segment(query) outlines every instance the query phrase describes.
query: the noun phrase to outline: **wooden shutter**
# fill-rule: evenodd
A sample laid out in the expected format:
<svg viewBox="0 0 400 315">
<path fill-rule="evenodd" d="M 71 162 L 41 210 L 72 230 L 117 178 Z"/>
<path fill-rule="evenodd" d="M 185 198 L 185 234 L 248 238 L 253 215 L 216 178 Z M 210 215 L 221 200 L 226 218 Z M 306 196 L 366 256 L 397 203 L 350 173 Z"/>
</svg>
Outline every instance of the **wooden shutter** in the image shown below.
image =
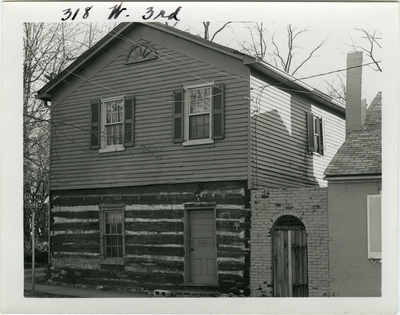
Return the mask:
<svg viewBox="0 0 400 315">
<path fill-rule="evenodd" d="M 93 99 L 95 100 L 91 100 L 90 131 L 90 149 L 98 149 L 100 148 L 101 138 L 100 136 L 101 132 L 101 103 L 100 99 Z"/>
<path fill-rule="evenodd" d="M 382 259 L 381 250 L 381 195 L 369 195 L 367 201 L 367 214 L 368 236 L 368 259 Z"/>
<path fill-rule="evenodd" d="M 225 129 L 224 122 L 224 85 L 222 84 L 212 85 L 212 112 L 213 130 L 213 134 L 212 139 L 224 139 L 224 127 Z"/>
<path fill-rule="evenodd" d="M 325 132 L 325 122 L 323 118 L 319 118 L 320 132 L 320 138 L 319 136 L 320 142 L 320 152 L 318 152 L 322 155 L 324 155 L 326 150 Z"/>
<path fill-rule="evenodd" d="M 125 97 L 124 108 L 124 143 L 125 147 L 132 146 L 134 145 L 134 131 L 135 127 L 134 124 L 135 108 L 135 104 L 134 97 L 132 96 L 127 96 Z"/>
<path fill-rule="evenodd" d="M 183 141 L 184 130 L 183 125 L 184 121 L 183 117 L 184 107 L 184 93 L 183 89 L 178 90 L 174 91 L 173 96 L 173 142 L 176 143 L 182 143 Z"/>
<path fill-rule="evenodd" d="M 315 152 L 314 135 L 314 117 L 313 113 L 309 112 L 308 114 L 307 112 L 307 128 L 308 146 L 308 152 Z"/>
</svg>

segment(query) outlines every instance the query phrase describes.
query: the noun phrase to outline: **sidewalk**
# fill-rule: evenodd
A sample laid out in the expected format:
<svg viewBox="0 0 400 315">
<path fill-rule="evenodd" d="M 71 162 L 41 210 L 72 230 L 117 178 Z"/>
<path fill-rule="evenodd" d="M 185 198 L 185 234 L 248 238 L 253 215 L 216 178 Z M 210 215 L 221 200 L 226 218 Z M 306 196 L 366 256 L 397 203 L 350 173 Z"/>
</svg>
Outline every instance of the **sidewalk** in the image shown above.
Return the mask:
<svg viewBox="0 0 400 315">
<path fill-rule="evenodd" d="M 91 288 L 78 288 L 70 286 L 66 286 L 51 284 L 41 284 L 35 283 L 35 292 L 46 293 L 48 294 L 61 295 L 78 298 L 134 298 L 132 297 L 141 298 L 146 298 L 153 297 L 153 295 L 144 293 L 132 292 L 128 292 L 112 290 L 99 290 Z M 24 290 L 31 291 L 32 287 L 32 269 L 24 269 Z M 35 268 L 35 279 L 38 279 L 44 275 L 44 268 Z"/>
</svg>

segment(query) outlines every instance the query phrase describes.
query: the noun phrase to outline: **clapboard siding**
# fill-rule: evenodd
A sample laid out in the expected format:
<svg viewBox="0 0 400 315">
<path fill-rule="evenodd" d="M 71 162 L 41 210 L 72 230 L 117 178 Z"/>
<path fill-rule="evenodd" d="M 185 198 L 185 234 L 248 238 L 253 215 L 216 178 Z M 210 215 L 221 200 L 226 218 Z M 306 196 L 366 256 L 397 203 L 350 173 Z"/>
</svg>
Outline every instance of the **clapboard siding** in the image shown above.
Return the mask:
<svg viewBox="0 0 400 315">
<path fill-rule="evenodd" d="M 278 86 L 269 85 L 255 76 L 251 76 L 252 95 L 251 144 L 251 175 L 253 187 L 264 187 L 277 188 L 316 185 L 326 186 L 326 182 L 323 178 L 323 172 L 344 140 L 344 120 L 342 116 L 326 110 L 302 96 Z M 307 150 L 307 129 L 306 116 L 307 112 L 313 112 L 316 116 L 323 117 L 325 122 L 325 136 L 326 150 L 324 156 L 309 154 Z"/>
<path fill-rule="evenodd" d="M 181 51 L 178 44 L 174 50 L 158 44 L 160 34 L 153 34 L 155 38 L 146 38 L 155 48 L 159 57 L 153 60 L 136 64 L 125 65 L 125 56 L 130 48 L 124 43 L 116 43 L 125 49 L 114 49 L 109 53 L 119 52 L 105 65 L 99 60 L 83 70 L 83 74 L 89 73 L 77 88 L 54 97 L 52 116 L 53 121 L 52 162 L 52 181 L 51 186 L 53 190 L 103 187 L 110 186 L 120 187 L 124 186 L 169 183 L 246 179 L 248 175 L 248 138 L 249 82 L 243 79 L 243 74 L 228 73 L 221 68 L 216 68 Z M 217 140 L 211 145 L 194 146 L 186 147 L 172 142 L 173 121 L 172 112 L 172 92 L 184 85 L 212 82 L 225 84 L 225 139 Z M 89 150 L 89 142 L 90 100 L 120 95 L 129 94 L 135 96 L 135 145 L 122 152 L 100 154 L 97 150 Z M 210 58 L 219 53 L 207 49 Z M 136 34 L 131 34 L 133 41 L 137 41 Z M 179 41 L 175 37 L 171 37 L 170 41 Z"/>
</svg>

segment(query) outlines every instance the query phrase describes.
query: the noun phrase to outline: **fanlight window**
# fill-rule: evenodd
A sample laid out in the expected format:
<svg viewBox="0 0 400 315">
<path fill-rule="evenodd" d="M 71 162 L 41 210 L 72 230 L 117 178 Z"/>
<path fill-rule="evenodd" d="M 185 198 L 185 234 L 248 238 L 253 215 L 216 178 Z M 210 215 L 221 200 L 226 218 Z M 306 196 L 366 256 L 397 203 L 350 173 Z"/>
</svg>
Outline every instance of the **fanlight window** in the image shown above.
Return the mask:
<svg viewBox="0 0 400 315">
<path fill-rule="evenodd" d="M 144 61 L 152 60 L 157 58 L 157 56 L 156 52 L 154 48 L 150 43 L 144 41 L 140 41 L 135 45 L 133 46 L 127 55 L 125 64 L 129 64 L 136 63 Z"/>
</svg>

